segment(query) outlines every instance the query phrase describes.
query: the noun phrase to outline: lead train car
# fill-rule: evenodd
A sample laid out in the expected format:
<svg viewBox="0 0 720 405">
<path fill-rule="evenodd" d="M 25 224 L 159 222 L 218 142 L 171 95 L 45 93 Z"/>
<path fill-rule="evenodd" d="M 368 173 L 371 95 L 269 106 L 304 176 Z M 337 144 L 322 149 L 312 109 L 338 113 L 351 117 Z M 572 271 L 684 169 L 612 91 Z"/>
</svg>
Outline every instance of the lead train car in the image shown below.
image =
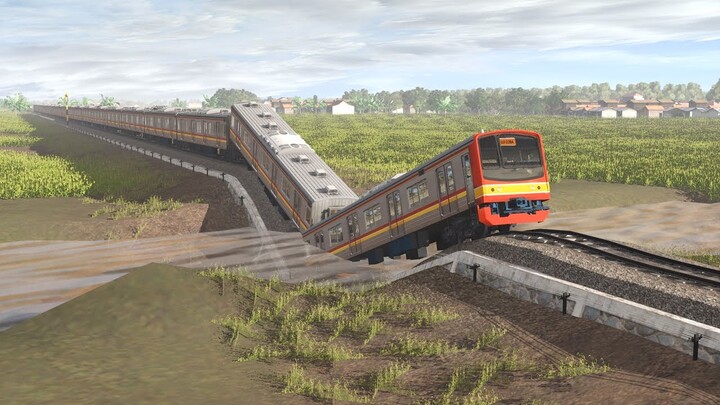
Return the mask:
<svg viewBox="0 0 720 405">
<path fill-rule="evenodd" d="M 507 231 L 512 224 L 527 222 L 542 222 L 548 216 L 548 208 L 544 204 L 549 198 L 549 184 L 541 137 L 538 133 L 520 130 L 504 130 L 476 134 L 409 172 L 375 188 L 360 199 L 325 221 L 309 228 L 302 235 L 306 242 L 347 259 L 358 260 L 366 257 L 371 264 L 382 262 L 385 256 L 395 257 L 404 254 L 410 259 L 424 257 L 429 243 L 436 242 L 439 251 L 465 238 L 483 236 L 494 230 Z"/>
</svg>

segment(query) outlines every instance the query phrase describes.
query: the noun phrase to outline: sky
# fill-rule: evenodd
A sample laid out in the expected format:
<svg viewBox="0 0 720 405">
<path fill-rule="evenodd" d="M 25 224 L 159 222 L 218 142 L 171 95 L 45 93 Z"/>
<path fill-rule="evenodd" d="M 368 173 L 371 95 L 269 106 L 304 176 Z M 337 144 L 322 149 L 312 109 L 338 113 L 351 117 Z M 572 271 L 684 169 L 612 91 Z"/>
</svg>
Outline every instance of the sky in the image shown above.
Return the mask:
<svg viewBox="0 0 720 405">
<path fill-rule="evenodd" d="M 424 87 L 428 89 L 522 88 L 580 85 L 607 82 L 611 85 L 658 81 L 662 84 L 696 82 L 706 91 L 720 78 L 720 0 L 605 0 L 601 1 L 551 0 L 328 0 L 278 1 L 270 0 L 176 0 L 170 1 L 0 0 L 0 97 L 21 92 L 33 101 L 56 100 L 66 92 L 73 98 L 99 99 L 99 94 L 143 102 L 174 99 L 199 100 L 221 88 L 244 88 L 260 96 L 340 97 L 346 90 L 366 88 L 372 92 Z"/>
</svg>

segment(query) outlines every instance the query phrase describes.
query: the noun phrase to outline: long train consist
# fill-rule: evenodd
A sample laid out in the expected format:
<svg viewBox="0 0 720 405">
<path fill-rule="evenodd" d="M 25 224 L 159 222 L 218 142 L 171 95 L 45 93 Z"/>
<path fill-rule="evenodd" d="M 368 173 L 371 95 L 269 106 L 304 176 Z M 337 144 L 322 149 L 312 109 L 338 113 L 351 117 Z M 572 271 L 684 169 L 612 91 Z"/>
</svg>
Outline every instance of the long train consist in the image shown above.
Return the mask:
<svg viewBox="0 0 720 405">
<path fill-rule="evenodd" d="M 438 250 L 443 249 L 465 238 L 484 236 L 494 230 L 507 231 L 512 224 L 543 221 L 548 216 L 549 183 L 541 135 L 525 130 L 504 130 L 475 134 L 414 169 L 377 186 L 359 198 L 314 151 L 272 108 L 253 102 L 233 105 L 230 110 L 212 110 L 196 112 L 87 108 L 52 106 L 33 106 L 36 113 L 104 126 L 212 149 L 231 158 L 238 153 L 258 174 L 261 181 L 283 211 L 297 226 L 306 242 L 344 258 L 354 260 L 367 258 L 370 264 L 382 262 L 385 256 L 425 257 L 429 243 L 437 242 Z"/>
</svg>

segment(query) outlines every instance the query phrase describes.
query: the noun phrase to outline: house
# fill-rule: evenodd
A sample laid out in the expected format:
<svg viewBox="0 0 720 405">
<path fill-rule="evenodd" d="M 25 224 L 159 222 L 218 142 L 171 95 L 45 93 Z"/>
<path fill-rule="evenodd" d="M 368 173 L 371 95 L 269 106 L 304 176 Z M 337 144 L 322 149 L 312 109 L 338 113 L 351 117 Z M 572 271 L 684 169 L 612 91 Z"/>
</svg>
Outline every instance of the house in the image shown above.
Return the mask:
<svg viewBox="0 0 720 405">
<path fill-rule="evenodd" d="M 605 99 L 599 101 L 599 105 L 602 107 L 617 108 L 619 103 L 619 100 L 615 99 L 609 99 L 605 100 Z"/>
<path fill-rule="evenodd" d="M 598 107 L 592 109 L 588 111 L 588 115 L 593 117 L 608 118 L 616 118 L 618 115 L 616 110 L 612 108 L 604 107 Z"/>
<path fill-rule="evenodd" d="M 671 99 L 659 99 L 656 101 L 666 109 L 673 108 L 675 105 L 675 101 Z"/>
<path fill-rule="evenodd" d="M 705 118 L 720 118 L 720 108 L 708 108 L 703 112 L 701 116 Z"/>
<path fill-rule="evenodd" d="M 689 107 L 696 108 L 706 108 L 708 107 L 710 103 L 708 101 L 704 100 L 690 100 L 688 104 L 689 104 Z"/>
<path fill-rule="evenodd" d="M 276 111 L 277 113 L 282 114 L 293 114 L 294 111 L 292 102 L 289 98 L 283 97 L 284 98 L 272 99 L 272 106 Z"/>
<path fill-rule="evenodd" d="M 664 112 L 664 108 L 660 105 L 644 105 L 641 109 L 637 110 L 637 117 L 656 118 L 661 118 Z"/>
<path fill-rule="evenodd" d="M 645 106 L 654 105 L 663 107 L 662 106 L 657 100 L 646 100 L 642 99 L 644 100 L 628 100 L 626 104 L 626 107 L 636 109 L 634 110 L 639 111 Z"/>
<path fill-rule="evenodd" d="M 702 116 L 704 109 L 695 108 L 691 107 L 684 108 L 673 108 L 666 111 L 666 116 L 673 117 L 696 118 Z"/>
<path fill-rule="evenodd" d="M 562 107 L 563 110 L 571 110 L 576 107 L 577 107 L 578 103 L 576 99 L 561 99 Z"/>
<path fill-rule="evenodd" d="M 355 113 L 355 108 L 353 105 L 349 104 L 344 100 L 336 100 L 327 105 L 327 112 L 336 115 L 349 115 Z"/>
<path fill-rule="evenodd" d="M 638 115 L 636 110 L 629 108 L 618 108 L 616 109 L 617 113 L 617 117 L 620 118 L 637 118 Z"/>
<path fill-rule="evenodd" d="M 621 103 L 626 103 L 631 100 L 635 101 L 644 100 L 644 98 L 640 93 L 634 92 L 633 93 L 629 93 L 621 97 L 620 100 Z"/>
</svg>

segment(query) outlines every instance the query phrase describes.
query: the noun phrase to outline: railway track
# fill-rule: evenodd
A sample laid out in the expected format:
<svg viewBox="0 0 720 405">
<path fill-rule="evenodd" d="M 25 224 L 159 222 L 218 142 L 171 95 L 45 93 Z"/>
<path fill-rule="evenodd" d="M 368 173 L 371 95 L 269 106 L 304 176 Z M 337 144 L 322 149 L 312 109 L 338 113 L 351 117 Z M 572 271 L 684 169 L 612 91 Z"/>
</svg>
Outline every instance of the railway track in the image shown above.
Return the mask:
<svg viewBox="0 0 720 405">
<path fill-rule="evenodd" d="M 674 279 L 706 285 L 716 288 L 720 288 L 720 270 L 713 268 L 681 261 L 654 254 L 619 243 L 572 231 L 545 229 L 536 229 L 522 232 L 514 231 L 503 234 L 503 236 L 540 243 L 546 243 L 566 247 L 573 248 L 605 258 L 643 269 L 652 271 Z"/>
</svg>

